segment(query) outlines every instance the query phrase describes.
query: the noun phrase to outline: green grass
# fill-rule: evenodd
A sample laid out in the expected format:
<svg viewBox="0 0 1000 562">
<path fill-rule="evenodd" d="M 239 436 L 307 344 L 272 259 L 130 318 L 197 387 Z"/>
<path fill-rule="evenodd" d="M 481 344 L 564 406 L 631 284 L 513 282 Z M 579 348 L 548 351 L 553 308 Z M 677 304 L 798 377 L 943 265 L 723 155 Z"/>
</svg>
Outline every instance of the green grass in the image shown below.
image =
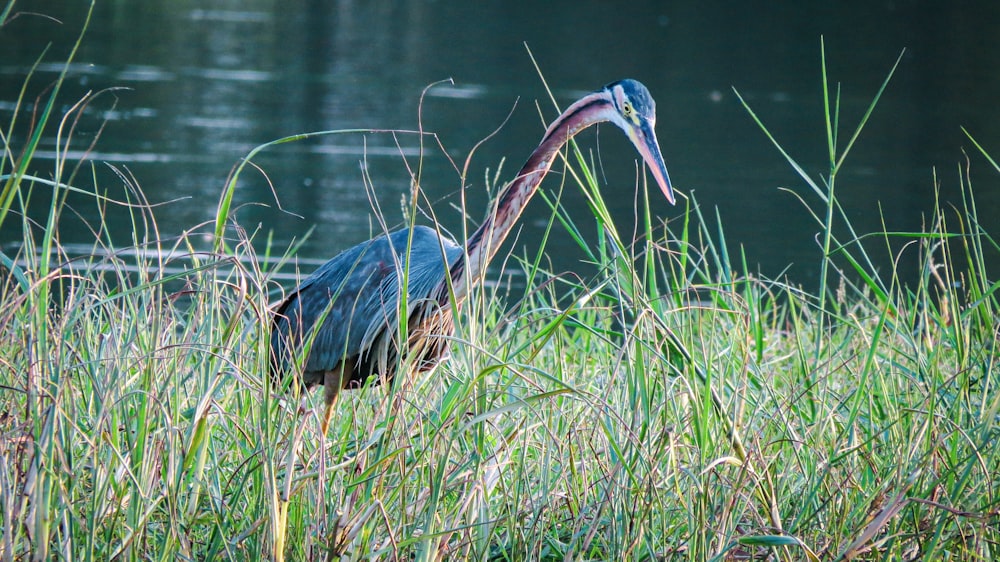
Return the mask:
<svg viewBox="0 0 1000 562">
<path fill-rule="evenodd" d="M 319 395 L 305 403 L 272 392 L 265 378 L 269 308 L 279 287 L 273 276 L 292 256 L 271 249 L 262 233 L 246 232 L 227 214 L 235 182 L 221 190 L 215 251 L 201 252 L 196 232 L 166 244 L 140 188 L 123 174 L 121 196 L 93 183 L 88 164 L 56 160 L 48 181 L 25 175 L 44 128 L 68 147 L 77 105 L 65 115 L 53 114 L 58 87 L 24 146 L 11 146 L 14 124 L 4 124 L 2 221 L 19 221 L 24 207 L 50 198 L 46 224 L 19 223 L 24 238 L 16 255 L 2 255 L 0 294 L 0 559 L 134 560 L 215 559 L 547 560 L 778 559 L 993 559 L 1000 548 L 1000 500 L 993 481 L 1000 472 L 997 283 L 989 280 L 984 265 L 1000 248 L 981 223 L 966 167 L 948 175 L 963 187 L 963 206 L 931 208 L 925 232 L 856 234 L 842 212 L 833 186 L 854 138 L 840 148 L 837 94 L 826 97 L 830 170 L 825 178 L 802 177 L 810 189 L 797 195 L 824 232 L 819 292 L 757 277 L 718 224 L 691 198 L 668 226 L 648 214 L 637 242 L 618 233 L 598 192 L 589 156 L 573 150 L 564 186 L 552 178 L 542 187 L 553 211 L 549 236 L 575 238 L 601 270 L 588 280 L 545 270 L 542 254 L 518 260 L 528 279 L 525 288 L 486 287 L 473 295 L 458 320 L 452 358 L 432 375 L 398 379 L 396 384 L 344 395 L 325 445 L 317 439 Z M 71 257 L 60 244 L 59 225 L 70 190 L 88 192 L 105 213 L 124 213 L 134 222 L 134 240 L 113 240 L 98 226 L 89 258 Z M 914 271 L 877 272 L 865 250 L 901 237 L 920 249 L 917 283 L 902 284 Z M 568 216 L 557 201 L 582 194 L 590 199 L 592 216 Z M 594 220 L 599 237 L 584 239 L 574 224 Z M 973 165 L 996 165 L 984 149 Z"/>
</svg>

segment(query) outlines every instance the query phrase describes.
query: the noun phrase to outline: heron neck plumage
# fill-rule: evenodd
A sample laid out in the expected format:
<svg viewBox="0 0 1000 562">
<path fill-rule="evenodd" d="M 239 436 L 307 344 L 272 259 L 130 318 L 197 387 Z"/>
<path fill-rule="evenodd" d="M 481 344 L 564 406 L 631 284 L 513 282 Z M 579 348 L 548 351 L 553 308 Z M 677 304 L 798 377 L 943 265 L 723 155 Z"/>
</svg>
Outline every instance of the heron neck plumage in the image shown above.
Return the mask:
<svg viewBox="0 0 1000 562">
<path fill-rule="evenodd" d="M 469 287 L 483 275 L 487 264 L 502 244 L 552 165 L 559 150 L 575 135 L 584 129 L 597 123 L 609 120 L 610 112 L 614 111 L 613 102 L 606 91 L 599 91 L 584 97 L 573 104 L 550 125 L 540 143 L 529 157 L 513 181 L 504 189 L 492 211 L 477 230 L 468 238 L 465 248 L 466 257 L 453 264 L 450 271 L 451 282 L 458 299 L 466 296 Z"/>
</svg>

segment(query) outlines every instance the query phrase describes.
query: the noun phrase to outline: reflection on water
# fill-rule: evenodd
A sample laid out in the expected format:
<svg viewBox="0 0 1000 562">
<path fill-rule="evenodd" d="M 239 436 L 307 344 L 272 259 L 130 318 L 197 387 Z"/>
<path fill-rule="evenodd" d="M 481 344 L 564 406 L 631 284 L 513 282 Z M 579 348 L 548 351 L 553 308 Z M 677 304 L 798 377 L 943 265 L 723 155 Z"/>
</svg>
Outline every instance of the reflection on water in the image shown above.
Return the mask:
<svg viewBox="0 0 1000 562">
<path fill-rule="evenodd" d="M 62 94 L 62 114 L 88 92 L 101 92 L 82 113 L 69 146 L 58 146 L 54 135 L 44 139 L 32 172 L 47 178 L 57 154 L 128 167 L 152 201 L 175 201 L 158 213 L 161 232 L 175 234 L 211 220 L 228 172 L 254 145 L 309 130 L 416 129 L 421 125 L 438 136 L 338 133 L 273 148 L 256 161 L 263 173 L 244 174 L 237 194 L 238 218 L 249 228 L 269 229 L 283 246 L 316 227 L 303 257 L 321 259 L 368 237 L 375 230 L 368 181 L 389 221 L 400 220 L 399 201 L 419 166 L 423 186 L 445 228 L 457 231 L 463 216 L 454 209 L 466 157 L 476 143 L 504 124 L 497 135 L 478 148 L 469 166 L 466 195 L 473 221 L 483 214 L 489 197 L 482 178 L 505 158 L 511 174 L 534 147 L 555 112 L 522 44 L 528 42 L 561 105 L 607 82 L 628 76 L 644 81 L 658 101 L 658 135 L 671 176 L 682 193 L 695 193 L 710 217 L 718 207 L 731 249 L 741 247 L 766 276 L 788 270 L 797 282 L 814 283 L 820 257 L 814 238 L 818 228 L 782 186 L 816 200 L 738 105 L 730 87 L 736 87 L 813 178 L 827 173 L 819 75 L 819 36 L 825 36 L 831 77 L 841 84 L 841 148 L 902 48 L 908 52 L 841 176 L 837 191 L 859 233 L 882 229 L 919 230 L 934 199 L 933 168 L 938 170 L 942 200 L 958 202 L 957 168 L 969 143 L 958 128 L 965 125 L 996 157 L 1000 151 L 1000 121 L 996 115 L 1000 44 L 993 39 L 1000 5 L 990 2 L 930 10 L 900 3 L 847 2 L 819 7 L 807 3 L 771 8 L 697 2 L 632 2 L 627 11 L 601 4 L 505 2 L 471 6 L 456 2 L 243 2 L 238 9 L 220 0 L 199 4 L 160 1 L 100 3 Z M 9 124 L 22 83 L 49 41 L 53 46 L 35 69 L 25 95 L 28 105 L 47 90 L 73 45 L 86 6 L 51 0 L 34 2 L 30 10 L 53 18 L 23 14 L 0 29 L 0 117 Z M 581 145 L 599 159 L 603 188 L 625 233 L 635 224 L 635 156 L 625 139 L 605 128 L 582 135 Z M 1000 214 L 996 174 L 972 155 L 981 217 Z M 531 247 L 550 211 L 539 200 L 528 207 L 517 244 Z M 549 249 L 558 270 L 580 270 L 581 253 L 563 236 L 553 236 Z M 562 201 L 583 229 L 589 226 L 585 204 L 568 191 Z M 12 134 L 13 146 L 25 142 L 31 107 L 25 107 Z M 93 168 L 102 190 L 122 185 L 108 166 Z M 70 221 L 63 230 L 64 242 L 85 241 L 90 230 Z M 667 220 L 680 212 L 657 200 L 653 213 Z M 96 210 L 84 201 L 77 210 L 85 222 L 97 219 Z M 111 228 L 128 241 L 131 227 L 125 217 Z M 0 243 L 16 241 L 20 233 L 7 225 Z M 453 81 L 432 88 L 419 108 L 423 88 L 448 77 Z M 558 189 L 559 179 L 549 179 L 542 189 Z"/>
</svg>

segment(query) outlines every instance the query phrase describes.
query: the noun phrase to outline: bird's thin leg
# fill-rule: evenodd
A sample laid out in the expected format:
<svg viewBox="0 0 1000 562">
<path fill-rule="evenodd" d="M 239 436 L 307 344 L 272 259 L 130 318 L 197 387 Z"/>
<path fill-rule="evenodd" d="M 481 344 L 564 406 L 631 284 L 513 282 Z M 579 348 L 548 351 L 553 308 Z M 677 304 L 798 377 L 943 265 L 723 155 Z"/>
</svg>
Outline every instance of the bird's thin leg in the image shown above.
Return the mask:
<svg viewBox="0 0 1000 562">
<path fill-rule="evenodd" d="M 329 423 L 332 417 L 333 407 L 335 405 L 337 397 L 339 393 L 335 390 L 331 391 L 331 386 L 326 386 L 325 397 L 325 410 L 321 425 L 321 433 L 324 440 L 327 434 Z"/>
<path fill-rule="evenodd" d="M 346 364 L 341 364 L 338 368 L 324 372 L 325 410 L 321 425 L 321 433 L 325 441 L 334 406 L 340 393 L 346 382 L 350 380 L 351 370 Z"/>
</svg>

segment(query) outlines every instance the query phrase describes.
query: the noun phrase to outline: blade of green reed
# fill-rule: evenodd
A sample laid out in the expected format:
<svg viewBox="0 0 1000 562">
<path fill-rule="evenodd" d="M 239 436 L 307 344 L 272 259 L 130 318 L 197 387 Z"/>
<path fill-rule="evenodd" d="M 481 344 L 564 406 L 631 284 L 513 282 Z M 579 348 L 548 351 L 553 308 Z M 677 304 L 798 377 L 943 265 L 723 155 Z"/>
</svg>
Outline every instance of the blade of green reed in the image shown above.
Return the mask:
<svg viewBox="0 0 1000 562">
<path fill-rule="evenodd" d="M 905 51 L 900 53 L 856 126 L 844 148 L 838 154 L 837 145 L 841 97 L 839 84 L 832 101 L 826 61 L 825 43 L 821 38 L 821 77 L 823 85 L 823 107 L 829 163 L 829 176 L 823 180 L 823 187 L 813 180 L 787 151 L 782 146 L 737 90 L 733 89 L 735 94 L 752 119 L 797 173 L 819 198 L 826 208 L 822 218 L 803 198 L 798 197 L 821 226 L 823 258 L 820 264 L 820 281 L 818 309 L 822 316 L 826 314 L 826 304 L 830 288 L 830 260 L 835 254 L 843 257 L 861 278 L 863 283 L 886 305 L 892 306 L 885 287 L 864 247 L 859 244 L 861 240 L 836 197 L 836 177 L 886 89 L 900 62 Z M 840 243 L 834 232 L 834 215 L 839 215 L 849 235 L 847 243 Z M 820 345 L 823 322 L 817 325 L 816 346 Z M 852 245 L 856 249 L 856 254 L 848 250 Z M 819 351 L 818 346 L 813 355 L 818 358 Z"/>
<path fill-rule="evenodd" d="M 47 52 L 47 47 L 36 60 L 27 74 L 17 98 L 10 125 L 7 133 L 4 137 L 4 152 L 0 159 L 0 171 L 2 173 L 9 159 L 12 167 L 12 174 L 0 176 L 3 181 L 3 187 L 0 191 L 0 225 L 3 224 L 16 195 L 19 191 L 20 183 L 26 177 L 25 173 L 41 138 L 41 133 L 48 120 L 55 101 L 54 97 L 55 92 L 51 93 L 49 102 L 41 113 L 35 129 L 22 150 L 21 156 L 18 161 L 6 141 L 13 135 L 14 127 L 29 83 L 37 68 L 44 58 Z M 67 71 L 66 67 L 57 78 L 54 89 L 60 86 Z"/>
<path fill-rule="evenodd" d="M 11 12 L 17 0 L 9 0 L 8 2 L 0 14 L 0 27 L 6 23 Z"/>
<path fill-rule="evenodd" d="M 972 135 L 964 126 L 960 128 L 977 149 L 983 155 L 996 171 L 1000 172 L 1000 165 Z"/>
</svg>

